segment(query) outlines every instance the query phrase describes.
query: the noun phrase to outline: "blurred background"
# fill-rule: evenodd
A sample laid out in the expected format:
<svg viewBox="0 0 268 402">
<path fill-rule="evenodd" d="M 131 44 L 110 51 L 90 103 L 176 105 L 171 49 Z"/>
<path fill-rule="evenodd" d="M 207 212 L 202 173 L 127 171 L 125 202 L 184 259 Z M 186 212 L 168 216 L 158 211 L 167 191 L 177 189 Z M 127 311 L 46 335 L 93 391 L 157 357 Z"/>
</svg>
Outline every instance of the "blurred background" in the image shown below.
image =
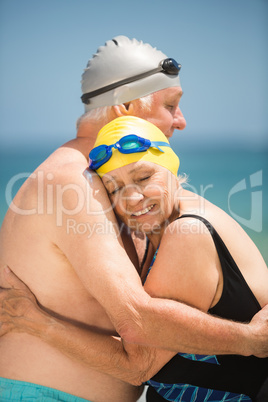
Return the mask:
<svg viewBox="0 0 268 402">
<path fill-rule="evenodd" d="M 1 224 L 11 199 L 26 178 L 54 149 L 75 136 L 76 132 L 75 126 L 77 118 L 84 112 L 80 97 L 80 77 L 88 61 L 100 45 L 120 34 L 148 42 L 182 64 L 181 79 L 184 95 L 180 104 L 188 124 L 184 131 L 174 133 L 171 143 L 181 158 L 181 172 L 187 173 L 190 189 L 204 196 L 221 207 L 239 222 L 255 242 L 268 263 L 268 160 L 268 123 L 267 119 L 268 101 L 267 69 L 268 27 L 268 0 L 227 0 L 223 1 L 207 0 L 168 0 L 136 0 L 130 3 L 122 0 L 103 0 L 99 2 L 91 0 L 0 0 L 0 157 L 1 169 L 0 220 Z"/>
<path fill-rule="evenodd" d="M 171 141 L 181 160 L 181 171 L 189 176 L 189 187 L 218 205 L 235 218 L 253 239 L 268 263 L 268 194 L 267 177 L 268 123 L 267 119 L 268 93 L 267 76 L 268 0 L 227 0 L 223 1 L 207 0 L 172 0 L 165 2 L 158 0 L 136 0 L 131 3 L 119 0 L 104 0 L 100 2 L 91 0 L 0 0 L 0 100 L 1 170 L 0 225 L 10 201 L 29 173 L 58 146 L 74 137 L 76 120 L 83 112 L 80 87 L 80 78 L 89 58 L 109 39 L 121 34 L 148 42 L 182 64 L 180 75 L 184 94 L 180 105 L 189 125 L 183 132 L 176 131 Z"/>
</svg>

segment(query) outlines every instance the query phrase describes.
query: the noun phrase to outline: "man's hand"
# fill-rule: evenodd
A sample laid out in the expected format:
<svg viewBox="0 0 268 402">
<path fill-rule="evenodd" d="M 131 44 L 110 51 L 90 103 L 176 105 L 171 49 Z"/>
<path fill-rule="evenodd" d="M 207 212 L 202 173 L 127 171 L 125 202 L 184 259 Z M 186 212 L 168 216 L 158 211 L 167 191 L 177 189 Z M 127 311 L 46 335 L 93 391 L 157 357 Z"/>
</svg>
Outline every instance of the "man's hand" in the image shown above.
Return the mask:
<svg viewBox="0 0 268 402">
<path fill-rule="evenodd" d="M 38 306 L 36 298 L 30 290 L 9 268 L 5 267 L 3 271 L 3 279 L 8 284 L 9 288 L 0 288 L 0 337 L 10 332 L 26 332 L 30 333 L 32 332 L 30 323 L 37 319 L 37 311 L 40 315 L 40 309 Z"/>
<path fill-rule="evenodd" d="M 263 309 L 258 312 L 252 319 L 249 325 L 250 330 L 251 330 L 255 337 L 253 340 L 254 342 L 252 346 L 253 350 L 252 354 L 253 354 L 258 357 L 267 357 L 268 355 L 268 305 L 266 305 Z"/>
</svg>

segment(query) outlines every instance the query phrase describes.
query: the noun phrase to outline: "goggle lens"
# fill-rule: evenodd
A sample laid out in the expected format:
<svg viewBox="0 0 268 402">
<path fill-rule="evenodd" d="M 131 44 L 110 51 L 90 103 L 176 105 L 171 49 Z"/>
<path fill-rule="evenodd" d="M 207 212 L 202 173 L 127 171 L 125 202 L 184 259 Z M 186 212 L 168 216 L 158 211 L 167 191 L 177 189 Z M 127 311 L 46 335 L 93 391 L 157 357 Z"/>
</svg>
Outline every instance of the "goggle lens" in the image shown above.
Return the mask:
<svg viewBox="0 0 268 402">
<path fill-rule="evenodd" d="M 109 154 L 111 153 L 106 145 L 101 145 L 91 150 L 89 155 L 90 161 L 90 166 L 92 169 L 96 169 L 106 162 L 109 158 Z"/>
<path fill-rule="evenodd" d="M 135 135 L 129 135 L 122 138 L 121 138 L 117 144 L 118 150 L 119 148 L 122 152 L 126 151 L 126 153 L 131 153 L 132 150 L 134 152 L 140 149 L 142 146 L 142 150 L 144 151 L 150 147 L 151 142 L 147 140 L 146 144 L 146 140 L 142 138 Z M 145 149 L 146 145 L 148 147 Z"/>
<path fill-rule="evenodd" d="M 105 158 L 107 154 L 105 147 L 103 150 L 103 148 L 99 150 L 97 155 L 95 157 L 96 159 L 101 160 Z"/>
<path fill-rule="evenodd" d="M 181 65 L 178 63 L 172 58 L 167 58 L 169 59 L 165 59 L 162 63 L 162 67 L 164 71 L 168 74 L 173 75 L 177 75 L 179 72 L 181 68 Z"/>
</svg>

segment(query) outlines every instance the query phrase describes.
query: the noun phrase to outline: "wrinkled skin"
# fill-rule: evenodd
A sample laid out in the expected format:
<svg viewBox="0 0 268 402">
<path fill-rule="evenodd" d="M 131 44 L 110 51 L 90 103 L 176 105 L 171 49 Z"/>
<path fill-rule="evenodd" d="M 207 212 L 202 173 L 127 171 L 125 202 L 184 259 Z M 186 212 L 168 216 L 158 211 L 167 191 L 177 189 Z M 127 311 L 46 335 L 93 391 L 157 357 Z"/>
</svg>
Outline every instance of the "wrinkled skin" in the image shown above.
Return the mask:
<svg viewBox="0 0 268 402">
<path fill-rule="evenodd" d="M 20 280 L 16 276 L 9 268 L 5 267 L 3 270 L 3 275 L 6 284 L 6 288 L 0 288 L 0 337 L 10 332 L 25 332 L 36 336 L 40 330 L 38 323 L 47 322 L 48 318 L 50 319 L 52 323 L 59 320 L 46 313 L 41 307 L 33 294 L 27 286 Z M 248 326 L 248 330 L 255 334 L 254 340 L 255 349 L 253 354 L 258 357 L 268 357 L 268 304 L 254 316 Z"/>
</svg>

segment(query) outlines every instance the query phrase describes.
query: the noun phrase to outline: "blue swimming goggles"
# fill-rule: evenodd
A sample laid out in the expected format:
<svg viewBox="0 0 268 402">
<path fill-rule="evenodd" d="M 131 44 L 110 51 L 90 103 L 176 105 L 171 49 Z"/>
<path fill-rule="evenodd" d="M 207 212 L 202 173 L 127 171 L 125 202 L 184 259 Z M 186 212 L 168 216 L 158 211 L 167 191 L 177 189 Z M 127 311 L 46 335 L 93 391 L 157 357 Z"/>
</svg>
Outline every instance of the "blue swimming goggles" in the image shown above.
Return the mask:
<svg viewBox="0 0 268 402">
<path fill-rule="evenodd" d="M 93 148 L 89 154 L 90 163 L 89 166 L 91 169 L 95 170 L 104 164 L 111 158 L 112 154 L 112 148 L 116 149 L 123 154 L 128 154 L 147 151 L 149 148 L 153 147 L 157 148 L 161 152 L 165 152 L 158 147 L 161 146 L 165 146 L 170 147 L 170 144 L 168 142 L 156 141 L 151 141 L 147 139 L 140 137 L 134 134 L 130 134 L 122 138 L 114 144 L 110 145 L 101 145 Z"/>
</svg>

